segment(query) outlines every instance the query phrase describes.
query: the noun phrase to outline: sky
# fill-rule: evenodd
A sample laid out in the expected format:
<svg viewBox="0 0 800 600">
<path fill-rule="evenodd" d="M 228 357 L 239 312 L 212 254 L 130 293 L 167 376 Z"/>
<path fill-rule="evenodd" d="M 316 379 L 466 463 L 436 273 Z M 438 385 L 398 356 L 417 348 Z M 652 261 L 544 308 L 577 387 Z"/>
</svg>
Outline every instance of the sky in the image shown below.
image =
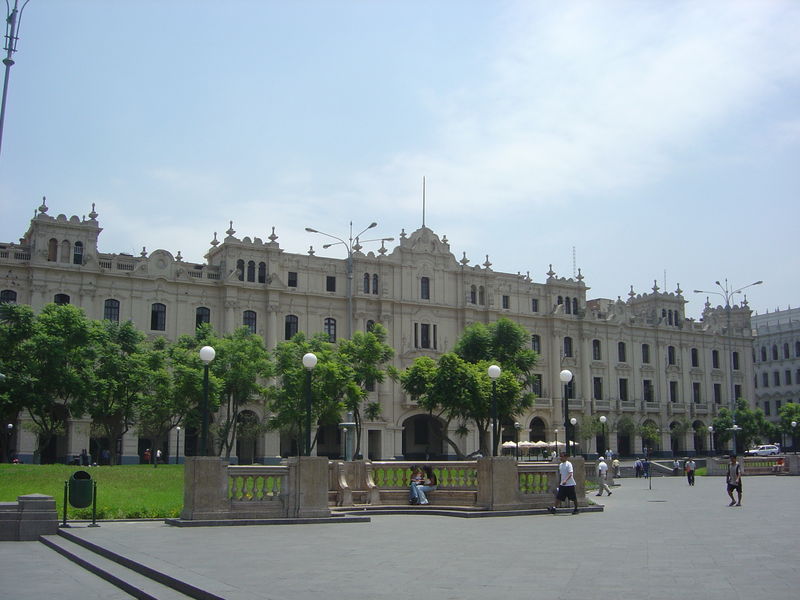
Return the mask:
<svg viewBox="0 0 800 600">
<path fill-rule="evenodd" d="M 31 0 L 23 11 L 10 79 L 0 162 L 0 241 L 17 242 L 45 195 L 52 215 L 87 215 L 95 203 L 101 227 L 100 252 L 137 254 L 162 248 L 201 263 L 215 232 L 221 240 L 231 220 L 237 237 L 268 237 L 273 228 L 284 251 L 345 257 L 342 246 L 323 251 L 324 238 L 304 231 L 307 226 L 344 238 L 376 221 L 371 237 L 399 236 L 423 225 L 422 180 L 426 180 L 425 225 L 448 239 L 454 254 L 498 271 L 529 273 L 535 282 L 545 282 L 550 265 L 558 276 L 571 277 L 580 269 L 590 298 L 627 298 L 627 292 L 684 290 L 687 317 L 699 318 L 707 295 L 692 290 L 738 289 L 760 279 L 764 284 L 744 290 L 750 307 L 758 313 L 800 306 L 800 262 L 797 239 L 800 187 L 800 1 L 624 1 L 323 0 Z"/>
</svg>

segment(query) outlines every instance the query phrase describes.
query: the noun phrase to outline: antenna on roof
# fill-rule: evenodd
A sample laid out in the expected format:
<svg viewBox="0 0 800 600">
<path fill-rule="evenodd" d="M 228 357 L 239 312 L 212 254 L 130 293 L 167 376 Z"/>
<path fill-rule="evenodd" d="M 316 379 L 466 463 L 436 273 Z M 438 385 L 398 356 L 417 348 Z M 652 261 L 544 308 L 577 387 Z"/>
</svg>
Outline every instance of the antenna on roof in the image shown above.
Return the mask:
<svg viewBox="0 0 800 600">
<path fill-rule="evenodd" d="M 426 187 L 425 176 L 423 176 L 422 195 L 422 226 L 425 227 L 425 219 L 426 199 Z"/>
</svg>

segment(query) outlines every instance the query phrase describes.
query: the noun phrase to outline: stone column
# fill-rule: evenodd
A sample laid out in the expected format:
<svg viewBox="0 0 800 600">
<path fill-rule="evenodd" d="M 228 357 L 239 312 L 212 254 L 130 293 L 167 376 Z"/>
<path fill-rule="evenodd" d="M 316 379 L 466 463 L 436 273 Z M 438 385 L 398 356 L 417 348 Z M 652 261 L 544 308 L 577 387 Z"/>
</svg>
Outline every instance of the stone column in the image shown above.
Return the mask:
<svg viewBox="0 0 800 600">
<path fill-rule="evenodd" d="M 486 457 L 478 460 L 478 484 L 477 505 L 490 510 L 513 510 L 522 506 L 519 490 L 518 472 L 516 460 L 511 457 Z"/>
<path fill-rule="evenodd" d="M 184 505 L 179 518 L 186 520 L 208 520 L 228 518 L 229 512 L 227 470 L 228 462 L 216 457 L 186 457 L 185 461 L 184 482 Z"/>
<path fill-rule="evenodd" d="M 293 457 L 288 459 L 289 474 L 288 479 L 288 517 L 293 518 L 325 518 L 330 517 L 330 510 L 328 506 L 328 459 L 324 457 Z"/>
</svg>

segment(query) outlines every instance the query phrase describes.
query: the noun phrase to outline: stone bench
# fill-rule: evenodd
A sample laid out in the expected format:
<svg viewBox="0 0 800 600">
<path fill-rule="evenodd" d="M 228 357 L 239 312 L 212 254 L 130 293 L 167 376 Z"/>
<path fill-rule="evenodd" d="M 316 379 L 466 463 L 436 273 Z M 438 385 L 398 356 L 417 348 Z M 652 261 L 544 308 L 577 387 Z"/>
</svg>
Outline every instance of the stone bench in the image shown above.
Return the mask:
<svg viewBox="0 0 800 600">
<path fill-rule="evenodd" d="M 477 490 L 463 490 L 443 488 L 437 488 L 436 490 L 426 493 L 426 497 L 431 505 L 438 506 L 475 506 L 477 503 Z M 384 505 L 407 505 L 409 502 L 409 489 L 379 489 L 380 503 Z"/>
</svg>

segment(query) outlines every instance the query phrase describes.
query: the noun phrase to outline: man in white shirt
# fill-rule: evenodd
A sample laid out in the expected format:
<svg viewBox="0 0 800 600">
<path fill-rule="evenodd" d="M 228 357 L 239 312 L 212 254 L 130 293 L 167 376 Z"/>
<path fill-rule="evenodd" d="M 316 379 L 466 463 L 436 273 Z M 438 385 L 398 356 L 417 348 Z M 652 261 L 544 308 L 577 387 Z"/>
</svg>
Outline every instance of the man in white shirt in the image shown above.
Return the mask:
<svg viewBox="0 0 800 600">
<path fill-rule="evenodd" d="M 693 487 L 695 483 L 695 478 L 696 462 L 690 458 L 685 461 L 685 467 L 687 478 L 688 484 Z"/>
<path fill-rule="evenodd" d="M 579 514 L 578 501 L 576 494 L 576 482 L 574 478 L 574 471 L 572 463 L 568 461 L 566 452 L 560 453 L 559 476 L 559 485 L 557 489 L 555 504 L 547 509 L 553 514 L 556 514 L 556 509 L 560 507 L 561 502 L 566 499 L 571 499 L 575 505 L 572 514 Z"/>
<path fill-rule="evenodd" d="M 598 477 L 598 484 L 599 488 L 596 496 L 602 496 L 603 491 L 605 490 L 609 497 L 612 493 L 607 483 L 607 478 L 608 466 L 604 458 L 605 457 L 600 456 L 597 469 Z"/>
</svg>

